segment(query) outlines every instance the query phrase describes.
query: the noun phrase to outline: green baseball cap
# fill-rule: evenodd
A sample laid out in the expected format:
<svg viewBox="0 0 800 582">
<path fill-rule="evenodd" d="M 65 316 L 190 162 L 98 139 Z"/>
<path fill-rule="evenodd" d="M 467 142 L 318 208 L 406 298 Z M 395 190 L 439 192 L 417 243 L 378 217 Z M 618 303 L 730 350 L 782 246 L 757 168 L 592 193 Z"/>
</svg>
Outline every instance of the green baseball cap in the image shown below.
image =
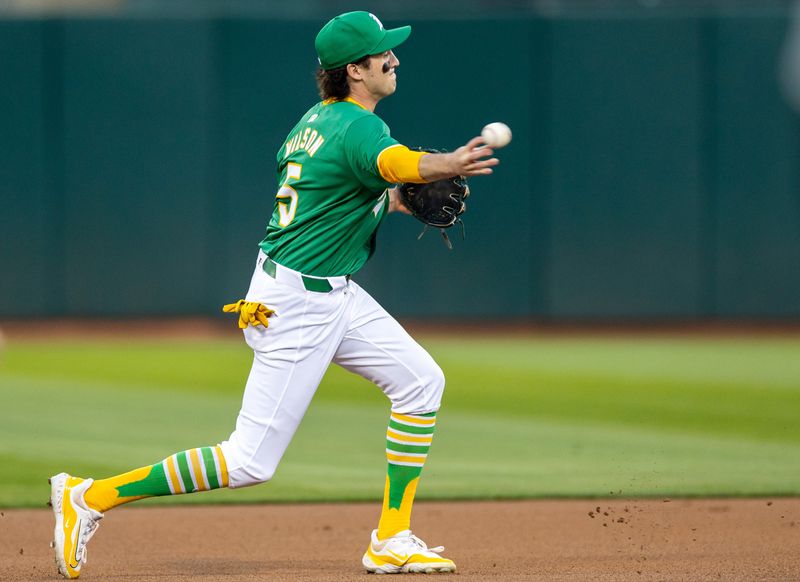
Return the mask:
<svg viewBox="0 0 800 582">
<path fill-rule="evenodd" d="M 342 14 L 332 19 L 321 29 L 316 38 L 315 45 L 321 67 L 325 70 L 338 68 L 368 55 L 378 54 L 395 48 L 407 39 L 411 32 L 411 27 L 407 26 L 386 30 L 376 15 L 363 11 L 356 11 Z"/>
</svg>

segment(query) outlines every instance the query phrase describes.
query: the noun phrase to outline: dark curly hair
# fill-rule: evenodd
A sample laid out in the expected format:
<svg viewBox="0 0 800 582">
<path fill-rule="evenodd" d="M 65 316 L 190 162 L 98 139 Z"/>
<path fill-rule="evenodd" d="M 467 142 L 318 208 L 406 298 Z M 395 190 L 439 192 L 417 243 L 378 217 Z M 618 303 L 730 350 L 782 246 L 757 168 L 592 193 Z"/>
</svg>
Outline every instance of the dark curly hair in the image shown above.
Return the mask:
<svg viewBox="0 0 800 582">
<path fill-rule="evenodd" d="M 319 68 L 316 73 L 316 80 L 320 96 L 323 100 L 332 99 L 341 100 L 349 96 L 350 92 L 350 87 L 348 82 L 347 65 L 334 69 L 326 70 Z M 370 56 L 368 55 L 351 63 L 368 69 L 370 65 Z"/>
</svg>

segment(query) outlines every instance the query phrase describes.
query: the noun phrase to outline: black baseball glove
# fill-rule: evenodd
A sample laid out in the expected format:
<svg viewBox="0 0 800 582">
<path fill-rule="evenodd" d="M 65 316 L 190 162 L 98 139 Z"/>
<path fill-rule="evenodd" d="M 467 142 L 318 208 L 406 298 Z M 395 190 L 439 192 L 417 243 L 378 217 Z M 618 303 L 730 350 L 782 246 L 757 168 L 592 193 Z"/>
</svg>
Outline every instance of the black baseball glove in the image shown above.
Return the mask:
<svg viewBox="0 0 800 582">
<path fill-rule="evenodd" d="M 411 213 L 415 217 L 426 225 L 419 237 L 423 236 L 429 226 L 439 228 L 448 248 L 453 249 L 445 230 L 457 223 L 461 224 L 463 236 L 463 223 L 459 217 L 466 209 L 465 200 L 470 193 L 465 176 L 456 176 L 451 178 L 443 179 L 428 183 L 403 183 L 398 186 L 401 201 Z M 435 153 L 442 153 L 438 150 L 423 148 L 417 150 Z"/>
</svg>

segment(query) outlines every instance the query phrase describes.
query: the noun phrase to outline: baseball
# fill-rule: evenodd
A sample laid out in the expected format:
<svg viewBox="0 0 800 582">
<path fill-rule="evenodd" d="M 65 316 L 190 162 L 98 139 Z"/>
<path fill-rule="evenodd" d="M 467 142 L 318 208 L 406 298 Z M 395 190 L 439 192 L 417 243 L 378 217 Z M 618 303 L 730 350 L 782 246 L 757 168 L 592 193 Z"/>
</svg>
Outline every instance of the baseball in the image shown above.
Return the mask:
<svg viewBox="0 0 800 582">
<path fill-rule="evenodd" d="M 481 136 L 486 144 L 487 145 L 494 148 L 500 148 L 505 146 L 512 140 L 512 133 L 509 127 L 505 123 L 499 122 L 494 122 L 486 125 L 481 132 Z"/>
</svg>

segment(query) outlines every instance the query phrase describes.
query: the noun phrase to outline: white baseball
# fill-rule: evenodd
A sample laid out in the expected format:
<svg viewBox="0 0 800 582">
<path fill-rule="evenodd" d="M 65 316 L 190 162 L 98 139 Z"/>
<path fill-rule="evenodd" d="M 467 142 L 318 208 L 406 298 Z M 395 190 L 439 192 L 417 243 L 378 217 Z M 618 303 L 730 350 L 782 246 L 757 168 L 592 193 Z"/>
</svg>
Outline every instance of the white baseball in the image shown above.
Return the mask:
<svg viewBox="0 0 800 582">
<path fill-rule="evenodd" d="M 500 148 L 505 146 L 512 140 L 512 133 L 509 127 L 505 123 L 499 122 L 494 122 L 486 125 L 481 132 L 481 136 L 485 143 L 487 145 L 494 148 Z"/>
</svg>

